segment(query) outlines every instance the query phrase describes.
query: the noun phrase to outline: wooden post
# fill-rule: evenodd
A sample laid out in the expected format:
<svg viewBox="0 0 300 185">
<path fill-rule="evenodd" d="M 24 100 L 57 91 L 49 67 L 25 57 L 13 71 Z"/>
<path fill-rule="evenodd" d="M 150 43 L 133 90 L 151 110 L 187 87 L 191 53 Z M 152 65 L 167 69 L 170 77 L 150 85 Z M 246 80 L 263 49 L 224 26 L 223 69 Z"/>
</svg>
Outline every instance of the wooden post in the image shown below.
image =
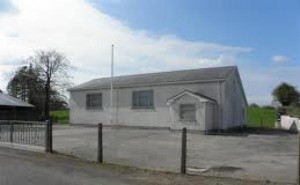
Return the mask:
<svg viewBox="0 0 300 185">
<path fill-rule="evenodd" d="M 52 125 L 52 121 L 50 118 L 49 123 L 49 153 L 53 153 L 53 136 L 52 129 L 53 131 L 52 127 L 53 123 Z"/>
<path fill-rule="evenodd" d="M 45 138 L 44 136 L 45 140 L 45 152 L 48 153 L 49 153 L 50 149 L 49 148 L 49 127 L 50 123 L 49 125 L 49 120 L 46 120 L 45 123 Z"/>
<path fill-rule="evenodd" d="M 50 120 L 46 120 L 45 138 L 45 150 L 47 153 L 51 153 L 53 152 L 52 141 L 52 121 Z"/>
<path fill-rule="evenodd" d="M 49 148 L 49 127 L 50 123 L 49 125 L 49 120 L 46 120 L 45 123 L 45 152 L 49 153 L 50 149 Z"/>
<path fill-rule="evenodd" d="M 102 127 L 102 123 L 99 123 L 98 126 L 98 149 L 97 162 L 99 163 L 103 163 L 103 138 Z"/>
<path fill-rule="evenodd" d="M 186 160 L 187 144 L 187 137 L 186 133 L 187 131 L 185 127 L 182 130 L 182 146 L 181 151 L 182 149 L 181 158 L 181 174 L 186 174 Z"/>
</svg>

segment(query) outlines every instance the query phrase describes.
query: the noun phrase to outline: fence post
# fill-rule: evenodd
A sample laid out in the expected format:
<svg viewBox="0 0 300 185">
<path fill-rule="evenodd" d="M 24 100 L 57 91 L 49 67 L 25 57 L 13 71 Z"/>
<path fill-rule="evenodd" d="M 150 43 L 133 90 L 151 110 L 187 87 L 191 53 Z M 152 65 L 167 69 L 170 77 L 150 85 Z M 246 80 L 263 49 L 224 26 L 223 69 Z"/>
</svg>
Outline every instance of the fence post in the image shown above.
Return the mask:
<svg viewBox="0 0 300 185">
<path fill-rule="evenodd" d="M 103 138 L 102 127 L 102 123 L 99 123 L 98 126 L 98 151 L 97 162 L 99 163 L 103 163 Z"/>
<path fill-rule="evenodd" d="M 45 150 L 47 153 L 51 153 L 53 152 L 52 141 L 52 121 L 50 120 L 46 120 L 45 138 Z"/>
<path fill-rule="evenodd" d="M 10 122 L 10 142 L 13 143 L 14 127 L 14 126 L 13 122 Z"/>
<path fill-rule="evenodd" d="M 187 144 L 187 137 L 186 133 L 187 131 L 185 127 L 182 130 L 182 144 L 181 151 L 182 149 L 181 158 L 181 174 L 186 174 L 186 160 Z"/>
<path fill-rule="evenodd" d="M 49 152 L 52 153 L 53 153 L 53 134 L 52 132 L 53 128 L 52 130 L 53 126 L 52 128 L 53 124 L 53 123 L 51 119 L 49 121 Z"/>
<path fill-rule="evenodd" d="M 50 149 L 49 151 L 49 120 L 46 120 L 45 123 L 45 152 L 48 153 L 49 153 Z"/>
</svg>

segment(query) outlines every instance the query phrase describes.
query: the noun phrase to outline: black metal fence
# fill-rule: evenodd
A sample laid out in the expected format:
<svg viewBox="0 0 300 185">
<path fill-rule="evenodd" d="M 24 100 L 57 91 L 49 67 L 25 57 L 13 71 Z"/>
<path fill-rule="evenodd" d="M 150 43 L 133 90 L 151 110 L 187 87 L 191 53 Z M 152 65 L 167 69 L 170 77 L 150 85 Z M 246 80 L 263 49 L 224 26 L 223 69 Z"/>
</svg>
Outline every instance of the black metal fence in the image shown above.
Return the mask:
<svg viewBox="0 0 300 185">
<path fill-rule="evenodd" d="M 29 145 L 40 146 L 44 147 L 46 143 L 47 128 L 47 124 L 43 122 L 38 122 L 18 121 L 0 121 L 0 142 L 7 142 L 23 144 Z"/>
</svg>

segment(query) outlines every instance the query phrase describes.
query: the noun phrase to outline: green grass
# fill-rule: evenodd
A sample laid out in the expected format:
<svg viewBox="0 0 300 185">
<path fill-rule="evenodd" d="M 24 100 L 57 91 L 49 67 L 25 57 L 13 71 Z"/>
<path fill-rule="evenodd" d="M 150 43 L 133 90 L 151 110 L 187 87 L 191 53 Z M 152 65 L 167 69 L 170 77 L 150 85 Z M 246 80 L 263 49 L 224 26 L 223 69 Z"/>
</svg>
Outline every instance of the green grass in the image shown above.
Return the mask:
<svg viewBox="0 0 300 185">
<path fill-rule="evenodd" d="M 249 107 L 247 111 L 247 126 L 252 127 L 260 127 L 273 128 L 275 123 L 276 117 L 276 110 L 263 108 L 255 107 Z"/>
<path fill-rule="evenodd" d="M 252 127 L 260 127 L 273 128 L 274 126 L 275 121 L 276 117 L 276 112 L 275 110 L 256 107 L 249 107 L 247 110 L 247 126 Z M 51 110 L 50 115 L 54 117 L 54 121 L 55 121 L 60 124 L 68 124 L 69 122 L 69 110 L 63 110 L 61 111 L 52 111 Z"/>
<path fill-rule="evenodd" d="M 54 118 L 54 121 L 58 123 L 59 124 L 68 124 L 69 122 L 69 110 L 62 110 L 60 111 L 52 111 L 50 112 L 50 116 Z"/>
</svg>

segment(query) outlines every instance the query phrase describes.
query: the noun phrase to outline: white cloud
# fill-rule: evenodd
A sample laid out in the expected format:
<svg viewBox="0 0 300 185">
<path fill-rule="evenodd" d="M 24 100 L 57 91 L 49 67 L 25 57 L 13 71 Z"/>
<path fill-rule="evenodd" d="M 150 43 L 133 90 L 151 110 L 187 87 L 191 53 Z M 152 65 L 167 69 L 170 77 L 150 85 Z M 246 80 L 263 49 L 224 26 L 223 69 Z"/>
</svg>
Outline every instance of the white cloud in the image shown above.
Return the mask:
<svg viewBox="0 0 300 185">
<path fill-rule="evenodd" d="M 284 66 L 278 65 L 268 68 L 258 67 L 252 64 L 250 60 L 248 64 L 239 55 L 251 51 L 251 48 L 231 46 L 215 43 L 197 42 L 188 41 L 173 35 L 154 35 L 143 30 L 136 30 L 132 29 L 124 23 L 113 18 L 96 9 L 90 4 L 83 0 L 12 0 L 12 4 L 16 7 L 7 12 L 0 13 L 0 89 L 4 89 L 8 80 L 6 76 L 16 69 L 20 65 L 22 60 L 33 54 L 35 50 L 46 49 L 57 49 L 62 52 L 64 52 L 77 68 L 73 73 L 75 85 L 76 84 L 98 77 L 109 75 L 110 71 L 110 56 L 111 44 L 115 43 L 115 58 L 116 74 L 143 73 L 157 71 L 200 67 L 204 67 L 239 64 L 240 72 L 249 102 L 253 102 L 261 104 L 268 104 L 271 100 L 271 92 L 274 87 L 282 81 L 286 81 L 291 83 L 297 85 L 300 80 L 299 73 L 300 66 Z M 272 61 L 279 63 L 290 60 L 288 57 L 281 55 L 276 55 L 272 57 Z M 117 2 L 120 0 L 112 0 Z"/>
<path fill-rule="evenodd" d="M 4 88 L 7 82 L 3 81 L 3 74 L 15 68 L 7 68 L 3 63 L 8 60 L 18 60 L 26 58 L 34 53 L 34 51 L 42 49 L 57 49 L 65 53 L 77 68 L 73 73 L 75 82 L 77 84 L 84 81 L 109 74 L 110 52 L 110 47 L 113 42 L 116 48 L 115 51 L 116 73 L 121 74 L 143 72 L 147 69 L 151 71 L 210 66 L 229 65 L 234 63 L 238 54 L 251 51 L 249 48 L 229 46 L 216 43 L 194 42 L 184 40 L 175 36 L 165 35 L 159 35 L 153 36 L 142 30 L 134 30 L 121 22 L 111 17 L 96 9 L 90 4 L 83 0 L 12 0 L 12 4 L 16 7 L 11 11 L 0 14 L 0 88 Z"/>
<path fill-rule="evenodd" d="M 270 68 L 251 68 L 247 67 L 243 68 L 240 68 L 240 73 L 243 80 L 243 83 L 249 103 L 257 103 L 263 105 L 270 104 L 272 100 L 272 92 L 274 88 L 282 82 L 286 82 L 295 85 L 300 91 L 298 84 L 299 84 L 300 76 L 298 75 L 300 72 L 300 65 L 294 66 L 278 66 Z"/>
<path fill-rule="evenodd" d="M 272 61 L 276 63 L 282 63 L 290 60 L 287 56 L 281 55 L 276 55 L 272 56 Z"/>
</svg>

